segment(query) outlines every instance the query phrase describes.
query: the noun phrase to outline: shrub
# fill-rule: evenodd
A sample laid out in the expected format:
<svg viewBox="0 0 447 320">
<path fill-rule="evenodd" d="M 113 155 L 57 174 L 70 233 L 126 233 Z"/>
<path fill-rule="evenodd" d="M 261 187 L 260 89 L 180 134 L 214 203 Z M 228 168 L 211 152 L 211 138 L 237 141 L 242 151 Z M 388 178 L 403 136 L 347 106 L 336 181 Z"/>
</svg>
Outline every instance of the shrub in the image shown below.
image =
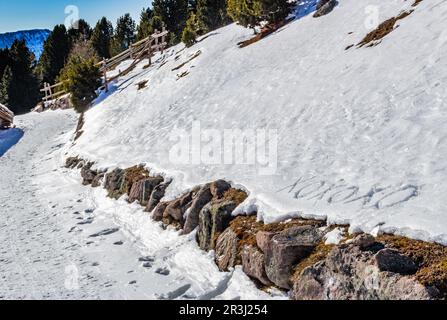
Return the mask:
<svg viewBox="0 0 447 320">
<path fill-rule="evenodd" d="M 246 27 L 254 28 L 264 21 L 271 24 L 275 24 L 284 20 L 291 11 L 292 5 L 288 0 L 228 0 L 227 5 L 228 14 L 233 20 Z"/>
<path fill-rule="evenodd" d="M 65 81 L 64 89 L 71 94 L 71 101 L 76 111 L 81 113 L 85 112 L 92 102 L 97 96 L 96 91 L 101 85 L 101 74 L 99 68 L 95 66 L 95 60 L 92 58 L 85 59 L 77 55 L 73 55 L 61 73 L 60 80 Z"/>
<path fill-rule="evenodd" d="M 198 22 L 195 14 L 192 13 L 186 23 L 186 26 L 182 34 L 182 42 L 184 42 L 187 47 L 189 47 L 195 44 L 196 42 L 198 26 Z"/>
</svg>

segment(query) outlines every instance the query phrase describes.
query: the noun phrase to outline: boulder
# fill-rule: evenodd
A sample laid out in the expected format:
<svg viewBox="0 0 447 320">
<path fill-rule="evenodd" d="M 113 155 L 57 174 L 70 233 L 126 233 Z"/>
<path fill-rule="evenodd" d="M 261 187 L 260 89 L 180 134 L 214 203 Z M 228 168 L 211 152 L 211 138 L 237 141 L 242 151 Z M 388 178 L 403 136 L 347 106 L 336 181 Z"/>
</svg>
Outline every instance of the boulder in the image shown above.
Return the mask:
<svg viewBox="0 0 447 320">
<path fill-rule="evenodd" d="M 353 239 L 347 242 L 351 245 L 357 246 L 361 249 L 366 249 L 369 247 L 373 246 L 375 242 L 375 238 L 372 235 L 368 234 L 360 234 Z"/>
<path fill-rule="evenodd" d="M 215 251 L 215 261 L 220 271 L 228 271 L 229 268 L 233 268 L 236 264 L 238 252 L 237 253 L 239 239 L 236 234 L 231 228 L 227 228 L 218 238 L 216 242 Z"/>
<path fill-rule="evenodd" d="M 430 287 L 425 287 L 412 277 L 388 271 L 381 271 L 377 264 L 377 255 L 374 250 L 366 250 L 354 243 L 335 246 L 325 259 L 309 267 L 305 268 L 299 276 L 295 278 L 291 297 L 300 300 L 416 300 L 423 300 L 436 298 L 440 293 L 437 289 Z M 388 261 L 392 255 L 392 260 L 396 259 L 396 252 L 384 251 L 379 256 L 378 260 Z M 385 265 L 395 267 L 394 263 Z"/>
<path fill-rule="evenodd" d="M 188 234 L 194 230 L 198 226 L 199 222 L 199 216 L 200 212 L 204 206 L 210 202 L 213 198 L 211 191 L 211 184 L 206 184 L 200 189 L 192 203 L 188 211 L 183 230 L 183 234 Z"/>
<path fill-rule="evenodd" d="M 105 179 L 105 188 L 108 192 L 108 196 L 112 198 L 118 199 L 122 194 L 120 194 L 119 189 L 120 191 L 122 185 L 125 172 L 124 170 L 118 168 L 111 171 L 112 172 L 106 174 Z"/>
<path fill-rule="evenodd" d="M 263 253 L 267 252 L 271 243 L 272 238 L 276 235 L 278 234 L 278 232 L 260 231 L 256 233 L 256 239 L 257 245 Z"/>
<path fill-rule="evenodd" d="M 167 202 L 160 202 L 155 208 L 153 211 L 153 215 L 152 216 L 153 220 L 158 221 L 162 221 L 163 217 L 163 214 L 165 210 L 169 203 Z"/>
<path fill-rule="evenodd" d="M 272 237 L 270 245 L 268 245 L 265 252 L 266 274 L 271 281 L 278 286 L 285 289 L 290 289 L 289 277 L 290 277 L 294 266 L 309 255 L 322 239 L 322 232 L 313 226 L 294 226 Z"/>
<path fill-rule="evenodd" d="M 163 182 L 163 177 L 149 177 L 149 178 L 138 181 L 132 184 L 132 186 L 129 192 L 129 196 L 128 201 L 131 203 L 135 201 L 139 201 L 139 203 L 145 207 L 150 199 L 152 193 L 156 186 Z"/>
<path fill-rule="evenodd" d="M 66 162 L 65 167 L 70 169 L 74 169 L 79 163 L 81 161 L 83 161 L 77 157 L 70 157 L 66 159 Z"/>
<path fill-rule="evenodd" d="M 211 193 L 214 199 L 220 199 L 224 197 L 225 192 L 229 190 L 231 188 L 231 184 L 221 179 L 211 183 L 210 188 Z"/>
<path fill-rule="evenodd" d="M 334 9 L 338 2 L 336 1 L 338 0 L 320 0 L 317 5 L 315 15 L 314 13 L 313 17 L 320 17 L 325 15 L 329 13 Z"/>
<path fill-rule="evenodd" d="M 91 170 L 91 167 L 95 164 L 92 162 L 90 162 L 88 163 L 82 167 L 81 172 L 81 176 L 83 179 L 82 185 L 87 185 L 91 184 L 97 175 L 98 174 L 97 171 L 93 170 Z"/>
<path fill-rule="evenodd" d="M 402 274 L 408 274 L 406 275 L 414 274 L 418 269 L 416 263 L 410 258 L 402 254 L 397 250 L 393 249 L 386 248 L 379 251 L 374 257 L 375 261 L 375 265 L 379 268 L 380 271 L 387 271 Z"/>
<path fill-rule="evenodd" d="M 231 188 L 231 185 L 227 182 L 223 180 L 218 180 L 214 182 L 207 184 L 202 187 L 197 194 L 188 212 L 183 230 L 183 234 L 187 234 L 191 232 L 198 226 L 199 222 L 199 215 L 202 208 L 212 200 L 223 199 L 225 192 Z"/>
<path fill-rule="evenodd" d="M 169 185 L 170 185 L 171 181 L 169 179 L 168 181 L 161 183 L 154 188 L 150 196 L 150 198 L 147 204 L 145 211 L 150 212 L 152 212 L 160 202 L 161 200 L 165 195 L 166 190 Z"/>
<path fill-rule="evenodd" d="M 224 201 L 212 202 L 206 205 L 201 211 L 199 215 L 199 223 L 197 235 L 197 240 L 200 248 L 207 251 L 214 249 L 216 240 L 221 232 L 223 232 L 229 225 L 232 219 L 232 212 L 236 209 L 237 205 L 235 202 L 223 200 Z"/>
<path fill-rule="evenodd" d="M 93 188 L 99 187 L 100 186 L 105 175 L 105 173 L 103 172 L 99 173 L 98 173 L 93 180 L 91 184 Z"/>
<path fill-rule="evenodd" d="M 264 285 L 270 285 L 272 284 L 267 275 L 265 269 L 265 260 L 264 255 L 259 249 L 254 246 L 248 245 L 250 246 L 244 246 L 241 255 L 243 271 L 250 277 L 259 281 Z"/>
<path fill-rule="evenodd" d="M 194 196 L 198 193 L 198 188 L 194 188 L 175 200 L 170 201 L 163 214 L 163 220 L 166 224 L 170 224 L 174 221 L 180 224 L 182 227 L 184 223 L 184 216 L 186 211 L 191 207 Z"/>
</svg>

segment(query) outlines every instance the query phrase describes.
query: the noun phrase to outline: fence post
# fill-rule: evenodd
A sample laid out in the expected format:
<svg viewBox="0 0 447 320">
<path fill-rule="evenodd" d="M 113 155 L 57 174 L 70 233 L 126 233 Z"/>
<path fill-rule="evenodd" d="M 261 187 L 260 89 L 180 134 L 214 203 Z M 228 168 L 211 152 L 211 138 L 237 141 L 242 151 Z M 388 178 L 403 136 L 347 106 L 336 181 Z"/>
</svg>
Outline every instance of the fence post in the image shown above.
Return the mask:
<svg viewBox="0 0 447 320">
<path fill-rule="evenodd" d="M 103 73 L 104 79 L 105 91 L 108 92 L 108 88 L 107 71 L 107 59 L 105 58 L 103 58 L 102 63 Z"/>
<path fill-rule="evenodd" d="M 133 48 L 132 43 L 129 47 L 130 53 L 130 58 L 133 59 Z"/>
<path fill-rule="evenodd" d="M 165 33 L 166 29 L 164 25 L 163 24 L 162 33 L 163 33 L 161 43 L 162 43 L 161 46 L 161 54 L 165 53 L 164 52 L 164 50 L 165 36 L 166 38 Z"/>
<path fill-rule="evenodd" d="M 152 36 L 151 34 L 148 38 L 148 48 L 149 46 L 148 51 L 148 58 L 149 66 L 151 66 L 152 49 Z"/>
<path fill-rule="evenodd" d="M 155 47 L 156 49 L 154 50 L 159 51 L 158 45 L 159 43 L 159 38 L 158 36 L 159 32 L 156 28 L 155 31 Z"/>
<path fill-rule="evenodd" d="M 46 102 L 47 100 L 47 82 L 44 82 L 44 89 L 43 87 L 44 92 L 44 96 L 43 101 Z"/>
<path fill-rule="evenodd" d="M 49 93 L 49 98 L 47 99 L 51 99 L 52 93 L 53 95 L 51 86 L 48 82 L 47 85 Z"/>
</svg>

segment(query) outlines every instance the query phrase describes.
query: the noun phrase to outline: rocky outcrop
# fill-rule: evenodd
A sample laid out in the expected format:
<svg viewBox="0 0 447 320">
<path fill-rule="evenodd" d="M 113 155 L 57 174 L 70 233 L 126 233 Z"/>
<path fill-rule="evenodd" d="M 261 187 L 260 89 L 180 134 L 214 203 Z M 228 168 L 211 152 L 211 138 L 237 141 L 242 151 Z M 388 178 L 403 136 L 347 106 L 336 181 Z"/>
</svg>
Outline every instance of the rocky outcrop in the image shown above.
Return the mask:
<svg viewBox="0 0 447 320">
<path fill-rule="evenodd" d="M 145 209 L 145 211 L 150 212 L 152 212 L 157 206 L 165 195 L 166 188 L 170 185 L 171 181 L 172 180 L 168 180 L 168 181 L 161 183 L 155 187 L 151 194 L 150 198 Z"/>
<path fill-rule="evenodd" d="M 231 185 L 227 182 L 223 180 L 218 180 L 216 181 L 205 185 L 200 189 L 192 203 L 187 215 L 183 231 L 186 235 L 191 232 L 199 225 L 199 215 L 204 206 L 213 200 L 216 201 L 223 198 L 225 192 L 231 188 Z"/>
<path fill-rule="evenodd" d="M 237 263 L 238 249 L 238 243 L 240 240 L 237 235 L 232 228 L 227 228 L 218 238 L 216 242 L 215 251 L 215 261 L 220 271 L 228 271 L 229 268 L 233 268 Z"/>
<path fill-rule="evenodd" d="M 66 168 L 80 169 L 84 184 L 90 184 L 94 187 L 103 185 L 110 197 L 118 198 L 127 193 L 129 202 L 138 201 L 151 215 L 154 220 L 163 222 L 162 227 L 170 225 L 182 230 L 185 235 L 197 228 L 196 238 L 200 248 L 207 251 L 215 249 L 215 261 L 220 271 L 228 271 L 237 265 L 242 265 L 242 270 L 260 286 L 275 286 L 289 292 L 290 298 L 303 300 L 324 299 L 332 300 L 373 299 L 438 299 L 447 297 L 447 249 L 443 246 L 391 235 L 375 237 L 363 233 L 352 238 L 348 235 L 346 226 L 336 226 L 344 232 L 340 244 L 326 244 L 324 235 L 334 228 L 325 227 L 325 221 L 301 219 L 290 219 L 284 222 L 265 224 L 257 220 L 256 216 L 243 216 L 233 217 L 233 211 L 248 197 L 244 191 L 232 188 L 228 182 L 220 180 L 196 187 L 169 201 L 162 200 L 171 181 L 159 176 L 152 177 L 144 167 L 137 166 L 126 169 L 116 169 L 108 173 L 92 169 L 93 163 L 73 156 L 66 161 Z"/>
<path fill-rule="evenodd" d="M 317 5 L 315 14 L 312 16 L 315 17 L 315 18 L 323 16 L 330 13 L 335 7 L 337 4 L 338 3 L 337 0 L 320 0 Z"/>
<path fill-rule="evenodd" d="M 300 276 L 294 282 L 292 293 L 292 298 L 303 300 L 385 300 L 408 299 L 432 299 L 440 294 L 436 288 L 423 286 L 413 277 L 399 273 L 383 270 L 381 268 L 404 272 L 413 271 L 414 264 L 397 252 L 386 249 L 379 249 L 384 246 L 377 243 L 367 247 L 362 246 L 357 242 L 335 246 L 325 259 L 303 270 Z"/>
<path fill-rule="evenodd" d="M 170 202 L 160 202 L 155 208 L 153 211 L 152 218 L 153 220 L 158 221 L 162 221 L 164 212 L 166 209 L 169 203 Z"/>
<path fill-rule="evenodd" d="M 94 164 L 93 162 L 89 162 L 82 167 L 81 172 L 81 176 L 83 179 L 82 185 L 90 185 L 98 174 L 99 173 L 95 170 L 93 170 L 91 169 Z"/>
<path fill-rule="evenodd" d="M 381 250 L 374 256 L 375 264 L 380 271 L 386 271 L 406 275 L 410 275 L 415 273 L 418 269 L 416 263 L 410 258 L 402 254 L 398 250 L 386 248 Z"/>
<path fill-rule="evenodd" d="M 294 266 L 303 259 L 307 257 L 320 242 L 323 235 L 318 229 L 312 226 L 297 226 L 284 231 L 272 237 L 271 241 L 265 249 L 265 256 L 266 272 L 269 279 L 278 286 L 285 289 L 290 289 L 289 279 Z"/>
<path fill-rule="evenodd" d="M 141 205 L 146 206 L 150 199 L 153 192 L 157 186 L 163 182 L 163 177 L 150 177 L 145 179 L 138 181 L 132 184 L 129 194 L 129 202 L 131 203 L 138 200 Z"/>
<path fill-rule="evenodd" d="M 95 188 L 101 186 L 103 180 L 105 176 L 105 173 L 103 172 L 99 172 L 92 181 L 91 184 L 92 187 Z"/>
<path fill-rule="evenodd" d="M 194 198 L 198 192 L 200 188 L 194 188 L 184 194 L 180 197 L 169 202 L 163 214 L 163 221 L 166 225 L 173 224 L 178 224 L 181 228 L 184 224 L 185 213 L 191 206 Z"/>
<path fill-rule="evenodd" d="M 232 212 L 237 208 L 238 204 L 232 201 L 223 200 L 216 203 L 209 203 L 200 211 L 199 218 L 199 225 L 197 235 L 197 239 L 200 249 L 208 251 L 214 249 L 216 241 L 220 233 L 221 233 L 228 227 L 230 222 L 232 219 Z"/>
<path fill-rule="evenodd" d="M 109 197 L 117 199 L 119 198 L 119 191 L 121 188 L 125 172 L 123 169 L 122 169 L 117 168 L 112 171 L 106 174 L 105 179 L 105 189 L 107 190 L 108 194 Z"/>
<path fill-rule="evenodd" d="M 243 271 L 250 277 L 254 279 L 267 286 L 272 285 L 272 283 L 268 277 L 265 270 L 265 258 L 263 253 L 259 249 L 254 246 L 248 245 L 243 248 L 241 256 L 242 258 L 242 263 Z"/>
</svg>

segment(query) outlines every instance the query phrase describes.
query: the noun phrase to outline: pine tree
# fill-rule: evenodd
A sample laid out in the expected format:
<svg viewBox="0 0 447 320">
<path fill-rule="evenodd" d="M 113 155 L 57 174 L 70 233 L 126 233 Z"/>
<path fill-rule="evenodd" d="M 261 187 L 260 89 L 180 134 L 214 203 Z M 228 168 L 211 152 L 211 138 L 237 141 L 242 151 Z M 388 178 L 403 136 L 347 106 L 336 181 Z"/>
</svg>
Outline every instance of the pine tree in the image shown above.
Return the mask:
<svg viewBox="0 0 447 320">
<path fill-rule="evenodd" d="M 208 32 L 214 30 L 227 24 L 230 22 L 227 12 L 226 0 L 197 0 L 197 18 L 200 25 L 204 32 Z"/>
<path fill-rule="evenodd" d="M 227 0 L 227 10 L 228 14 L 232 19 L 240 24 L 245 27 L 254 28 L 262 21 L 262 0 Z"/>
<path fill-rule="evenodd" d="M 178 43 L 181 39 L 183 30 L 185 28 L 187 19 L 188 19 L 190 10 L 191 9 L 189 0 L 153 0 L 153 6 L 154 16 L 159 16 L 170 32 L 170 43 L 174 44 Z"/>
<path fill-rule="evenodd" d="M 188 48 L 196 43 L 197 33 L 198 28 L 199 30 L 199 24 L 196 15 L 193 13 L 191 13 L 189 18 L 187 21 L 186 26 L 183 31 L 182 36 L 182 41 Z"/>
<path fill-rule="evenodd" d="M 288 0 L 227 0 L 227 11 L 229 16 L 235 21 L 246 27 L 254 28 L 259 25 L 261 21 L 266 21 L 271 24 L 275 24 L 284 20 L 291 11 L 292 5 Z"/>
<path fill-rule="evenodd" d="M 67 31 L 70 42 L 72 44 L 80 40 L 88 41 L 91 37 L 92 33 L 92 30 L 90 26 L 85 20 L 81 19 Z"/>
<path fill-rule="evenodd" d="M 270 23 L 275 24 L 281 22 L 290 14 L 293 4 L 288 0 L 263 0 L 263 18 Z"/>
<path fill-rule="evenodd" d="M 9 49 L 7 48 L 3 49 L 0 49 L 0 81 L 6 68 L 10 63 L 11 59 L 10 60 Z"/>
<path fill-rule="evenodd" d="M 135 38 L 135 21 L 131 18 L 130 14 L 126 14 L 117 20 L 117 24 L 114 37 L 113 38 L 111 48 L 111 55 L 113 56 L 118 54 L 129 48 L 130 44 L 134 42 Z"/>
<path fill-rule="evenodd" d="M 85 112 L 93 100 L 97 97 L 96 90 L 100 87 L 101 83 L 100 79 L 101 75 L 99 68 L 95 64 L 95 60 L 92 58 L 84 58 L 76 54 L 72 55 L 61 73 L 60 80 L 65 80 L 64 88 L 66 91 L 71 93 L 71 101 L 76 111 L 80 113 Z"/>
<path fill-rule="evenodd" d="M 0 103 L 8 107 L 9 107 L 9 93 L 11 86 L 12 75 L 12 71 L 10 66 L 6 66 L 6 67 L 1 78 L 0 79 Z"/>
<path fill-rule="evenodd" d="M 141 40 L 147 37 L 152 34 L 154 29 L 152 27 L 151 20 L 153 16 L 153 11 L 149 8 L 145 9 L 143 9 L 140 16 L 140 22 L 137 29 L 137 40 Z"/>
<path fill-rule="evenodd" d="M 150 23 L 151 23 L 151 27 L 154 31 L 157 30 L 162 30 L 165 25 L 162 19 L 158 16 L 153 16 Z"/>
<path fill-rule="evenodd" d="M 111 58 L 110 51 L 111 42 L 113 35 L 113 28 L 112 23 L 104 17 L 98 21 L 92 33 L 91 42 L 93 47 L 96 51 L 99 56 L 103 58 Z"/>
<path fill-rule="evenodd" d="M 44 45 L 44 49 L 39 62 L 38 66 L 38 70 L 44 82 L 53 83 L 56 78 L 59 74 L 61 69 L 63 68 L 69 53 L 70 49 L 70 40 L 67 33 L 66 29 L 64 25 L 57 25 L 49 36 Z"/>
<path fill-rule="evenodd" d="M 34 56 L 28 49 L 24 40 L 16 40 L 13 44 L 10 50 L 11 64 L 5 71 L 2 81 L 1 92 L 2 90 L 2 99 L 7 99 L 7 104 L 12 111 L 17 114 L 25 113 L 35 106 L 39 99 L 39 83 L 33 71 L 34 61 Z"/>
</svg>

